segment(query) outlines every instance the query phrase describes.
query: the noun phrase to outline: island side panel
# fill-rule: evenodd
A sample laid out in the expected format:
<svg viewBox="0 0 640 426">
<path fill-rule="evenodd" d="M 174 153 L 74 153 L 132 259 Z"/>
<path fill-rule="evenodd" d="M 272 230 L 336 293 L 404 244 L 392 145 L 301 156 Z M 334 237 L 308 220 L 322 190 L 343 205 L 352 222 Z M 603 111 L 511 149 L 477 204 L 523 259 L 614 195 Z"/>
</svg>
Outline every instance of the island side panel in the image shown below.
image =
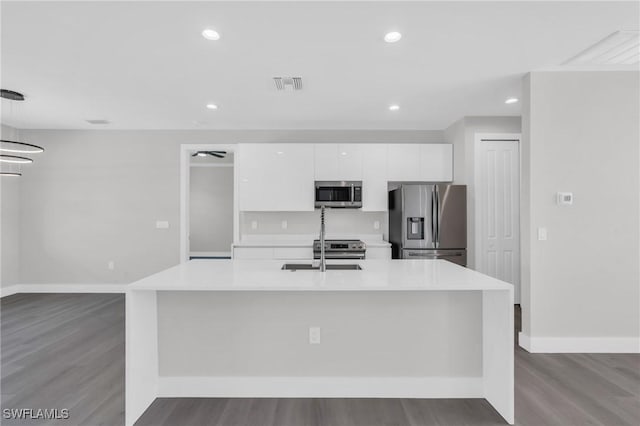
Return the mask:
<svg viewBox="0 0 640 426">
<path fill-rule="evenodd" d="M 483 382 L 484 396 L 504 418 L 510 424 L 514 424 L 514 308 L 513 290 L 483 290 Z"/>
<path fill-rule="evenodd" d="M 157 322 L 157 298 L 156 291 L 142 290 L 128 290 L 126 294 L 126 365 L 125 370 L 126 378 L 125 399 L 125 426 L 132 426 L 158 395 L 158 345 Z"/>
<path fill-rule="evenodd" d="M 160 365 L 160 396 L 326 397 L 482 397 L 482 291 L 290 292 L 188 292 L 160 291 L 158 295 Z M 309 327 L 321 327 L 321 344 L 309 344 Z"/>
</svg>

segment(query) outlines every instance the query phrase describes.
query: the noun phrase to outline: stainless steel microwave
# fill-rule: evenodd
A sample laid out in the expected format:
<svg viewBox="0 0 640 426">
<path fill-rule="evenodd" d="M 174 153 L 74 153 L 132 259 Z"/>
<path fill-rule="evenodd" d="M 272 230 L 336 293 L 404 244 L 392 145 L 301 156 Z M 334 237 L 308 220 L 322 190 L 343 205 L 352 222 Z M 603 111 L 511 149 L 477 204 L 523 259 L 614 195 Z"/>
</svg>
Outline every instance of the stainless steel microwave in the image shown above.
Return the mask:
<svg viewBox="0 0 640 426">
<path fill-rule="evenodd" d="M 362 208 L 362 181 L 315 181 L 315 207 L 320 207 L 322 206 L 338 208 Z"/>
</svg>

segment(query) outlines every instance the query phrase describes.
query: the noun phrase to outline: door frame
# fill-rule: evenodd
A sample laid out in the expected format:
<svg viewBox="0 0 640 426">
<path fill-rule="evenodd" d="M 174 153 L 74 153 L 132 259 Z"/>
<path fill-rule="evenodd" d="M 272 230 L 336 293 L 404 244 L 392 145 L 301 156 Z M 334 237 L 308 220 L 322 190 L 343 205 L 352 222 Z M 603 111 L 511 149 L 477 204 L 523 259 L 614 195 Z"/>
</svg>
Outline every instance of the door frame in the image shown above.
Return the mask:
<svg viewBox="0 0 640 426">
<path fill-rule="evenodd" d="M 482 264 L 482 253 L 483 245 L 482 236 L 484 232 L 485 223 L 482 219 L 482 213 L 484 205 L 484 201 L 480 195 L 480 190 L 481 178 L 480 174 L 481 154 L 480 146 L 483 140 L 504 141 L 516 141 L 518 145 L 518 159 L 519 183 L 518 187 L 520 203 L 518 205 L 518 225 L 516 228 L 519 234 L 518 242 L 519 248 L 519 253 L 518 260 L 520 271 L 522 267 L 522 233 L 520 227 L 522 213 L 521 210 L 522 188 L 522 133 L 474 133 L 474 140 L 474 221 L 475 233 L 474 256 L 475 268 L 480 272 L 487 273 L 479 270 Z M 518 296 L 514 301 L 515 305 L 520 303 L 521 278 L 519 278 L 519 288 L 514 292 L 514 296 Z"/>
<path fill-rule="evenodd" d="M 237 172 L 238 174 L 237 162 L 238 144 L 180 144 L 180 214 L 179 218 L 180 226 L 180 264 L 189 261 L 190 252 L 189 247 L 189 241 L 190 185 L 190 161 L 192 152 L 200 150 L 222 150 L 234 153 L 233 166 L 234 183 L 233 184 L 233 243 L 239 240 L 238 180 Z M 229 251 L 233 251 L 230 246 Z"/>
</svg>

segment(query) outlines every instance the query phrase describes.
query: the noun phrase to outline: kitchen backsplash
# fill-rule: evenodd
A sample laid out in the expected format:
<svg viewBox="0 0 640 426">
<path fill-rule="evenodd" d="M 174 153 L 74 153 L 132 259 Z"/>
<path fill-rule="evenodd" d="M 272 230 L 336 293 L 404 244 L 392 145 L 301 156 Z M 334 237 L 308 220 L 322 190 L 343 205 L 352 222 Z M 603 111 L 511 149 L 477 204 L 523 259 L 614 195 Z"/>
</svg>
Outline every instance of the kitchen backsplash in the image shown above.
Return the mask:
<svg viewBox="0 0 640 426">
<path fill-rule="evenodd" d="M 320 212 L 318 210 L 311 212 L 241 212 L 241 226 L 240 231 L 242 235 L 267 234 L 314 234 L 319 232 L 320 226 Z M 386 234 L 387 224 L 387 212 L 365 212 L 354 209 L 327 209 L 325 215 L 326 232 L 330 234 Z M 375 228 L 377 222 L 379 229 Z M 282 225 L 285 221 L 286 228 Z"/>
</svg>

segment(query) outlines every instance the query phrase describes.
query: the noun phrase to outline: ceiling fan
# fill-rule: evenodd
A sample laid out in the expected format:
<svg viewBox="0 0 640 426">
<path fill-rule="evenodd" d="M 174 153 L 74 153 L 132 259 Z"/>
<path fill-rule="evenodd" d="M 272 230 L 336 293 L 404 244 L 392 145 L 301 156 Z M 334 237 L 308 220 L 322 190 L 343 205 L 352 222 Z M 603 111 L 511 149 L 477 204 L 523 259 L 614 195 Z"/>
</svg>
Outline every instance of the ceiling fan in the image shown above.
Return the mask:
<svg viewBox="0 0 640 426">
<path fill-rule="evenodd" d="M 225 157 L 227 153 L 226 151 L 198 151 L 194 153 L 193 152 L 192 157 L 202 157 L 211 156 L 219 158 L 225 158 Z"/>
</svg>

